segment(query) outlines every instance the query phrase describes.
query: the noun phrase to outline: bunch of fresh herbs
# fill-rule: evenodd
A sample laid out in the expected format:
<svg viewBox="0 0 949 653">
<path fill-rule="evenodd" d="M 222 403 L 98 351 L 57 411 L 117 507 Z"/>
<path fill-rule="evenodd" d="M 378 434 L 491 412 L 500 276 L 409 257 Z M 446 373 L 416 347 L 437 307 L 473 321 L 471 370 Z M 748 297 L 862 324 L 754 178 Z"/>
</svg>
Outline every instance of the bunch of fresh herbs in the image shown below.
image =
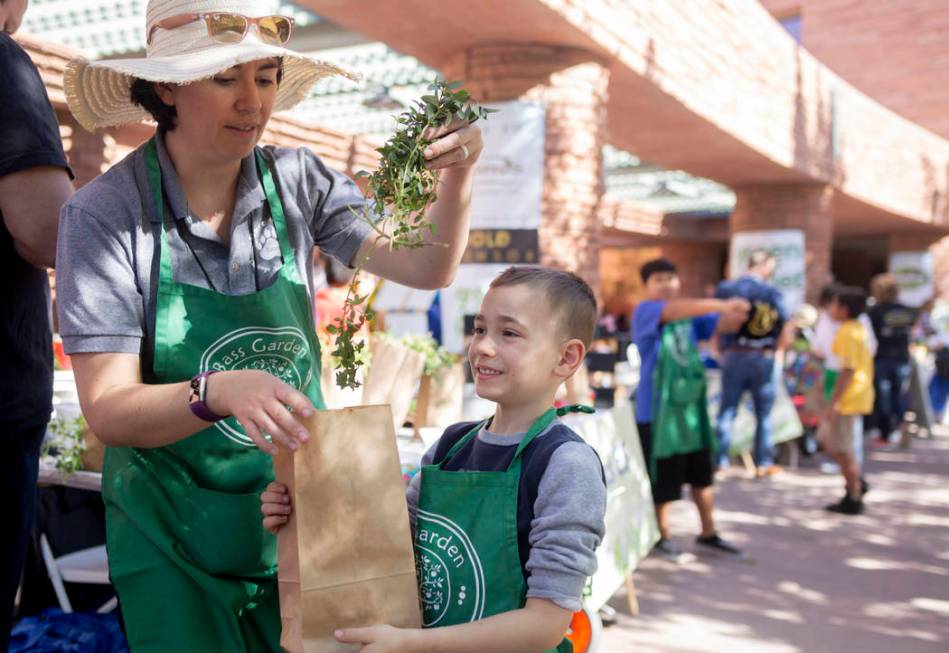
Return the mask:
<svg viewBox="0 0 949 653">
<path fill-rule="evenodd" d="M 435 225 L 425 216 L 426 210 L 437 200 L 438 171 L 426 167 L 425 150 L 434 140 L 432 134 L 440 127 L 448 126 L 455 116 L 468 123 L 484 118 L 491 110 L 471 104 L 468 92 L 460 88 L 460 82 L 449 83 L 439 80 L 428 86 L 430 93 L 421 97 L 412 107 L 397 118 L 398 127 L 395 133 L 378 151 L 381 155 L 379 167 L 373 173 L 359 172 L 356 177 L 368 177 L 368 194 L 370 198 L 364 213 L 360 215 L 371 227 L 376 237 L 376 243 L 386 243 L 391 250 L 416 249 L 429 244 L 428 238 L 435 234 Z M 366 342 L 354 339 L 365 322 L 373 318 L 372 311 L 362 308 L 369 296 L 359 292 L 359 272 L 368 260 L 369 255 L 358 264 L 346 298 L 342 316 L 327 328 L 335 337 L 334 349 L 330 354 L 336 362 L 336 382 L 339 387 L 354 388 L 359 386 L 356 376 L 363 359 Z"/>
<path fill-rule="evenodd" d="M 45 464 L 53 466 L 61 472 L 65 477 L 83 468 L 82 457 L 86 449 L 86 443 L 84 435 L 87 425 L 84 417 L 80 416 L 74 419 L 55 418 L 49 423 L 47 435 L 41 446 L 41 459 Z"/>
</svg>

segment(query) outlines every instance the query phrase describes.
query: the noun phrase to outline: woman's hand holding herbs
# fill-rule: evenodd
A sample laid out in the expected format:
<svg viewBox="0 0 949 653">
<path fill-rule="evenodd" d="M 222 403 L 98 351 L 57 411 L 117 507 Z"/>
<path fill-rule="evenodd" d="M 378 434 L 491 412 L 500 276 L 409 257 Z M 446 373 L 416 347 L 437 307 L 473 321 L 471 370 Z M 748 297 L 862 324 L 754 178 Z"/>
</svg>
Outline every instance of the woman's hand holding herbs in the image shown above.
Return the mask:
<svg viewBox="0 0 949 653">
<path fill-rule="evenodd" d="M 448 125 L 435 128 L 429 128 L 423 136 L 432 143 L 424 150 L 425 167 L 431 170 L 437 170 L 449 168 L 468 168 L 473 167 L 482 152 L 484 145 L 480 126 L 475 123 L 470 123 L 456 115 Z"/>
<path fill-rule="evenodd" d="M 429 87 L 430 93 L 423 96 L 397 118 L 398 126 L 392 137 L 379 149 L 380 157 L 379 167 L 371 173 L 361 171 L 356 177 L 366 178 L 369 200 L 365 212 L 356 216 L 369 224 L 374 234 L 371 247 L 356 265 L 357 272 L 350 286 L 342 316 L 327 328 L 335 339 L 331 355 L 335 362 L 337 385 L 342 388 L 358 388 L 357 373 L 364 356 L 365 343 L 356 339 L 356 335 L 366 321 L 373 319 L 372 311 L 364 308 L 369 293 L 359 293 L 359 272 L 370 259 L 374 251 L 412 250 L 431 245 L 446 245 L 432 242 L 438 228 L 427 212 L 437 200 L 439 191 L 451 188 L 450 196 L 454 195 L 454 213 L 466 212 L 470 190 L 470 174 L 456 175 L 453 170 L 470 171 L 483 149 L 483 134 L 475 122 L 492 111 L 471 103 L 469 94 L 456 82 L 435 81 Z M 439 187 L 440 175 L 445 173 L 445 184 Z M 458 194 L 459 187 L 468 189 Z M 407 258 L 402 264 L 412 265 Z"/>
</svg>

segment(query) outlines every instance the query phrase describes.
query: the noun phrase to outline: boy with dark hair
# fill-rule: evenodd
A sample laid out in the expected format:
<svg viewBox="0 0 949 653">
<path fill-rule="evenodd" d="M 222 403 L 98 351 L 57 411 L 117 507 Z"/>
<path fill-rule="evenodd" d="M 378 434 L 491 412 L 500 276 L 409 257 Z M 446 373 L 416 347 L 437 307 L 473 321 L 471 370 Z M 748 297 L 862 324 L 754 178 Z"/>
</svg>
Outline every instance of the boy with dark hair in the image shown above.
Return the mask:
<svg viewBox="0 0 949 653">
<path fill-rule="evenodd" d="M 668 558 L 677 559 L 681 553 L 669 538 L 669 505 L 681 497 L 682 484 L 689 484 L 700 516 L 702 530 L 696 541 L 700 546 L 738 556 L 743 555 L 739 549 L 718 536 L 713 517 L 713 459 L 715 443 L 708 415 L 704 366 L 697 351 L 696 342 L 709 339 L 719 326 L 724 331 L 735 330 L 747 319 L 750 306 L 745 299 L 694 299 L 678 298 L 680 282 L 675 265 L 667 259 L 657 259 L 646 263 L 640 270 L 647 299 L 638 305 L 632 315 L 632 337 L 639 350 L 642 363 L 635 405 L 637 425 L 652 484 L 652 489 L 661 538 L 655 549 Z"/>
<path fill-rule="evenodd" d="M 818 437 L 825 450 L 834 457 L 840 468 L 846 484 L 846 494 L 840 502 L 827 506 L 827 510 L 844 514 L 858 514 L 863 512 L 863 495 L 865 491 L 860 468 L 854 449 L 855 440 L 862 437 L 862 416 L 872 412 L 874 400 L 873 379 L 873 355 L 866 327 L 858 319 L 866 307 L 866 296 L 862 289 L 844 286 L 838 290 L 829 307 L 830 317 L 841 323 L 833 343 L 832 352 L 840 361 L 840 369 L 835 382 L 825 422 L 821 426 Z"/>
<path fill-rule="evenodd" d="M 591 288 L 574 274 L 536 267 L 508 269 L 492 282 L 477 316 L 468 355 L 478 396 L 497 403 L 492 419 L 452 425 L 422 458 L 422 469 L 406 491 L 413 525 L 425 630 L 376 626 L 337 631 L 338 641 L 368 645 L 387 651 L 527 652 L 573 650 L 564 636 L 574 612 L 580 609 L 585 580 L 597 569 L 595 551 L 604 534 L 606 491 L 602 467 L 595 451 L 556 417 L 570 409 L 551 409 L 557 388 L 581 366 L 595 329 L 596 303 Z M 265 528 L 279 530 L 291 510 L 285 487 L 273 483 L 262 496 Z M 461 530 L 476 552 L 461 567 L 441 565 L 431 542 L 448 541 Z M 480 584 L 470 566 L 479 559 Z M 478 591 L 485 592 L 483 609 L 477 609 Z M 446 523 L 457 529 L 446 533 Z"/>
</svg>

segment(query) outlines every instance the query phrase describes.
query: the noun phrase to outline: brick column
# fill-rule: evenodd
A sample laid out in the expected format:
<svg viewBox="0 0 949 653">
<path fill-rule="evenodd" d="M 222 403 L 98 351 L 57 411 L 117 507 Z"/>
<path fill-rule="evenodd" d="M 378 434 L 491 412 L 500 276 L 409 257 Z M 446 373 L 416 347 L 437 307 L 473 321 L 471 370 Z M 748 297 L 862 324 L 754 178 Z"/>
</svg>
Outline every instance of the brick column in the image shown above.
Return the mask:
<svg viewBox="0 0 949 653">
<path fill-rule="evenodd" d="M 445 68 L 446 79 L 462 80 L 475 99 L 482 102 L 494 102 L 518 100 L 542 103 L 546 108 L 545 173 L 542 219 L 539 235 L 542 264 L 567 269 L 579 274 L 599 292 L 599 273 L 600 227 L 597 210 L 604 192 L 601 155 L 606 136 L 606 107 L 609 70 L 593 54 L 579 49 L 544 45 L 510 44 L 477 46 L 455 56 Z"/>
<path fill-rule="evenodd" d="M 833 217 L 831 207 L 833 192 L 831 186 L 817 185 L 755 185 L 735 188 L 736 205 L 730 220 L 730 232 L 787 229 L 801 229 L 804 234 L 806 257 L 806 301 L 815 303 L 821 288 L 832 280 L 831 265 L 833 238 Z"/>
<path fill-rule="evenodd" d="M 90 181 L 100 174 L 110 165 L 114 162 L 113 150 L 116 144 L 115 139 L 103 130 L 89 132 L 77 123 L 71 113 L 66 110 L 58 112 L 58 117 L 60 124 L 60 131 L 68 161 L 75 175 L 74 185 L 77 189 Z"/>
</svg>

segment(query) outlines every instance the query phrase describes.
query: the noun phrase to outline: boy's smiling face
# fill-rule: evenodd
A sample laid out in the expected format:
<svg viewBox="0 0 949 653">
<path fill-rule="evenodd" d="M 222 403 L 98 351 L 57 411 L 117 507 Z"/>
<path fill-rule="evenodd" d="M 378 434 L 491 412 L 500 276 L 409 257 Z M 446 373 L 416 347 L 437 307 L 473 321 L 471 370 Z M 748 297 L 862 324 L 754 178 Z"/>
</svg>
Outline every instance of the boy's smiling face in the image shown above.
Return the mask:
<svg viewBox="0 0 949 653">
<path fill-rule="evenodd" d="M 539 400 L 552 401 L 553 394 L 565 378 L 560 367 L 566 342 L 557 323 L 557 316 L 552 313 L 545 298 L 527 285 L 514 285 L 489 289 L 483 300 L 480 313 L 476 316 L 473 337 L 467 354 L 475 380 L 475 390 L 480 397 L 505 405 L 521 404 Z"/>
</svg>

